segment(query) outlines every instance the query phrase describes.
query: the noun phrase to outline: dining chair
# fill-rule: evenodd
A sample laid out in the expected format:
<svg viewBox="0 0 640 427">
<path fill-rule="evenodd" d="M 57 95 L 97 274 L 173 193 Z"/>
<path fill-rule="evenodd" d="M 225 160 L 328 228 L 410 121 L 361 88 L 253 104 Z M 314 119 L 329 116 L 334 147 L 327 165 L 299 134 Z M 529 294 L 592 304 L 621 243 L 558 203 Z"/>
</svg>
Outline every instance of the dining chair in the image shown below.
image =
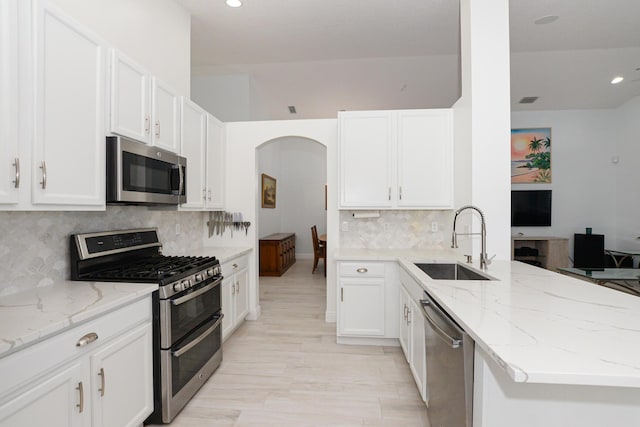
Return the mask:
<svg viewBox="0 0 640 427">
<path fill-rule="evenodd" d="M 324 274 L 326 277 L 326 247 L 322 244 L 320 242 L 318 238 L 317 229 L 316 225 L 311 227 L 312 238 L 314 253 L 314 263 L 312 273 L 314 273 L 317 267 L 319 259 L 322 258 L 324 263 Z"/>
</svg>

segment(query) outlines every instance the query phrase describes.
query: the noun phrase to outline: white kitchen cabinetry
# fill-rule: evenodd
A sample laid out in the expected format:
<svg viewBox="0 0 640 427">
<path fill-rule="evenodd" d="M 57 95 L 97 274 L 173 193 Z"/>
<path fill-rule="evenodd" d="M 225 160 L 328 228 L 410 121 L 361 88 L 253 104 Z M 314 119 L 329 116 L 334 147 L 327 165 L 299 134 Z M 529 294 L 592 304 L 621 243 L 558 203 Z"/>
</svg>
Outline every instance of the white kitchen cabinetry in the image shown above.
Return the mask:
<svg viewBox="0 0 640 427">
<path fill-rule="evenodd" d="M 367 261 L 339 261 L 338 266 L 338 306 L 337 333 L 339 342 L 351 342 L 348 338 L 389 338 L 395 340 L 398 336 L 397 307 L 398 296 L 397 279 L 395 263 L 391 263 Z"/>
<path fill-rule="evenodd" d="M 177 153 L 180 149 L 180 103 L 175 91 L 160 80 L 152 76 L 143 68 L 117 50 L 112 48 L 111 59 L 111 78 L 110 129 L 112 133 L 124 136 Z"/>
<path fill-rule="evenodd" d="M 0 94 L 0 141 L 0 203 L 14 204 L 19 202 L 20 170 L 19 140 L 18 133 L 18 73 L 18 0 L 2 0 L 0 4 Z"/>
<path fill-rule="evenodd" d="M 187 202 L 181 205 L 179 209 L 190 210 L 196 210 L 211 209 L 220 210 L 224 208 L 224 124 L 193 102 L 183 96 L 182 101 L 181 137 L 182 149 L 182 155 L 187 158 L 188 173 L 187 186 Z"/>
<path fill-rule="evenodd" d="M 3 113 L 1 128 L 3 142 L 8 149 L 1 154 L 3 182 L 0 186 L 0 200 L 3 209 L 36 210 L 105 210 L 105 129 L 104 124 L 106 80 L 106 44 L 57 9 L 53 2 L 41 0 L 30 2 L 18 2 L 15 16 L 16 1 L 2 2 L 3 57 L 11 59 L 0 64 L 2 85 L 9 81 L 9 90 L 1 96 Z M 14 23 L 18 23 L 17 39 L 4 40 L 5 36 L 15 37 Z M 16 40 L 20 47 L 17 57 L 11 50 L 16 46 Z M 6 127 L 5 119 L 13 121 L 13 126 Z M 4 108 L 9 108 L 8 116 L 4 116 Z M 17 63 L 19 75 L 14 77 Z M 4 52 L 5 42 L 9 50 Z"/>
<path fill-rule="evenodd" d="M 222 305 L 222 311 L 224 315 L 222 323 L 222 335 L 224 341 L 244 321 L 249 311 L 248 278 L 248 255 L 245 254 L 233 259 L 227 261 L 221 265 L 223 278 L 221 295 Z"/>
<path fill-rule="evenodd" d="M 453 128 L 452 111 L 448 109 L 430 110 L 364 111 L 339 113 L 340 209 L 451 209 L 453 204 Z"/>
<path fill-rule="evenodd" d="M 400 343 L 421 396 L 424 401 L 427 396 L 426 379 L 426 360 L 425 337 L 425 322 L 420 301 L 422 297 L 423 288 L 402 269 L 400 271 L 400 303 L 402 312 L 400 322 Z"/>
<path fill-rule="evenodd" d="M 153 410 L 153 394 L 151 300 L 149 296 L 17 352 L 0 359 L 0 370 L 3 374 L 3 381 L 0 385 L 0 426 L 42 425 L 59 427 L 102 426 L 139 426 Z"/>
</svg>

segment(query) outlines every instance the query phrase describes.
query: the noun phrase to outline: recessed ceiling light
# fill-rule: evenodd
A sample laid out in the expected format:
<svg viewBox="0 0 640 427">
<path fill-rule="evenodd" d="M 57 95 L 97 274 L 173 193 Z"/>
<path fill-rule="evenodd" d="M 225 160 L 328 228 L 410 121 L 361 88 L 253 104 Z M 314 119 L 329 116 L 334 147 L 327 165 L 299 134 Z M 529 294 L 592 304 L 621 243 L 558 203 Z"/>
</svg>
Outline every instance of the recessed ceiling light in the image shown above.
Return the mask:
<svg viewBox="0 0 640 427">
<path fill-rule="evenodd" d="M 624 77 L 620 76 L 616 76 L 611 80 L 611 84 L 617 84 L 623 81 L 624 79 Z"/>
<path fill-rule="evenodd" d="M 552 15 L 548 15 L 541 17 L 534 21 L 535 24 L 540 25 L 544 25 L 552 23 L 558 20 L 560 16 Z"/>
<path fill-rule="evenodd" d="M 241 6 L 242 6 L 242 2 L 239 0 L 226 0 L 226 4 L 230 7 L 237 8 Z"/>
</svg>

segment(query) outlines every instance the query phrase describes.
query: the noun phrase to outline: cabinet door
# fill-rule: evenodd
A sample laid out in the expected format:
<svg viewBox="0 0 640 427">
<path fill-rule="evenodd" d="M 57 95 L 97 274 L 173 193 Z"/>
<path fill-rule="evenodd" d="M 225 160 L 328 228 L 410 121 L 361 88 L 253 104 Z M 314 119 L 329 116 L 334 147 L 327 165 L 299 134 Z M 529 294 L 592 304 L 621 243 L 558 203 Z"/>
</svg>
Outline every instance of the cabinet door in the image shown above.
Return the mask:
<svg viewBox="0 0 640 427">
<path fill-rule="evenodd" d="M 110 129 L 112 133 L 128 137 L 148 144 L 151 143 L 151 122 L 150 107 L 151 99 L 150 94 L 151 84 L 147 72 L 141 67 L 118 51 L 114 49 L 111 55 L 111 83 L 110 116 Z"/>
<path fill-rule="evenodd" d="M 93 402 L 93 427 L 123 426 L 132 427 L 141 425 L 153 410 L 153 376 L 152 363 L 152 325 L 148 323 L 138 327 L 125 335 L 102 348 L 91 357 L 92 387 L 91 394 Z"/>
<path fill-rule="evenodd" d="M 0 4 L 0 93 L 3 93 L 0 97 L 0 203 L 17 203 L 19 196 L 19 170 L 20 166 L 18 134 L 18 59 L 17 0 L 2 0 Z"/>
<path fill-rule="evenodd" d="M 91 410 L 88 364 L 77 361 L 67 365 L 51 376 L 43 380 L 23 393 L 18 393 L 17 396 L 0 406 L 0 427 L 33 426 L 62 427 L 77 427 L 90 425 L 90 419 L 89 415 Z"/>
<path fill-rule="evenodd" d="M 157 78 L 152 78 L 152 110 L 153 134 L 152 141 L 154 145 L 175 153 L 179 153 L 180 149 L 180 134 L 179 130 L 180 120 L 180 100 L 173 90 Z"/>
<path fill-rule="evenodd" d="M 422 399 L 426 401 L 426 367 L 425 334 L 424 318 L 422 314 L 422 307 L 417 304 L 413 299 L 409 298 L 409 310 L 410 338 L 411 343 L 410 348 L 410 368 Z"/>
<path fill-rule="evenodd" d="M 341 278 L 339 286 L 339 332 L 341 335 L 360 336 L 383 336 L 385 332 L 384 327 L 385 323 L 384 278 L 355 279 Z"/>
<path fill-rule="evenodd" d="M 206 171 L 206 185 L 207 191 L 206 196 L 206 207 L 212 209 L 224 209 L 225 167 L 224 169 L 225 161 L 224 127 L 223 123 L 211 115 L 207 113 L 207 146 L 206 150 L 207 154 Z"/>
<path fill-rule="evenodd" d="M 205 165 L 206 159 L 205 155 L 206 143 L 206 112 L 197 105 L 189 100 L 183 97 L 181 111 L 182 118 L 181 123 L 181 155 L 187 158 L 187 167 L 186 194 L 187 202 L 181 206 L 182 208 L 195 209 L 203 209 L 205 206 Z"/>
<path fill-rule="evenodd" d="M 237 272 L 234 277 L 236 290 L 235 293 L 235 311 L 234 324 L 238 324 L 244 320 L 248 313 L 249 309 L 248 286 L 248 273 L 247 269 L 242 269 Z"/>
<path fill-rule="evenodd" d="M 392 189 L 392 162 L 394 138 L 394 134 L 392 117 L 390 112 L 347 112 L 339 114 L 340 206 L 346 208 L 365 208 L 392 207 L 392 198 L 396 197 Z"/>
<path fill-rule="evenodd" d="M 222 322 L 222 336 L 224 341 L 228 337 L 230 332 L 234 328 L 235 308 L 235 280 L 234 275 L 230 277 L 225 277 L 221 285 L 221 309 L 224 316 Z"/>
<path fill-rule="evenodd" d="M 400 325 L 399 342 L 404 354 L 407 361 L 410 362 L 410 346 L 409 325 L 408 314 L 410 306 L 409 305 L 409 297 L 407 292 L 404 287 L 400 286 L 400 306 L 401 314 Z"/>
<path fill-rule="evenodd" d="M 397 113 L 398 131 L 398 198 L 397 207 L 416 208 L 451 209 L 453 206 L 453 136 L 452 111 L 442 110 L 401 111 Z"/>
<path fill-rule="evenodd" d="M 101 41 L 80 28 L 46 1 L 35 2 L 33 33 L 34 38 L 35 90 L 35 113 L 34 146 L 32 164 L 32 201 L 36 204 L 53 204 L 103 207 L 105 203 L 105 135 L 104 120 L 105 90 L 105 49 Z"/>
</svg>

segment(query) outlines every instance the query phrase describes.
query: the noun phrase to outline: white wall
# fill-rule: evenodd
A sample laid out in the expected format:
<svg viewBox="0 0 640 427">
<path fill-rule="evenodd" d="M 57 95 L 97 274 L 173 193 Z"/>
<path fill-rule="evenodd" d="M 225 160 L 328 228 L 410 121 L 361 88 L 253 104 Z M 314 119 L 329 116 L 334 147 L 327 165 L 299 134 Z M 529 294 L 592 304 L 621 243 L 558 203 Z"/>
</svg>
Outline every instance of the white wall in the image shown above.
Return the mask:
<svg viewBox="0 0 640 427">
<path fill-rule="evenodd" d="M 327 162 L 326 176 L 329 189 L 337 189 L 337 119 L 323 119 L 321 120 L 292 120 L 260 122 L 238 122 L 226 124 L 226 177 L 226 211 L 242 212 L 245 219 L 252 222 L 247 234 L 239 233 L 208 237 L 208 233 L 204 233 L 205 244 L 210 246 L 257 247 L 260 230 L 255 229 L 260 205 L 258 178 L 257 148 L 266 142 L 279 138 L 292 136 L 311 139 L 325 146 Z M 327 292 L 326 321 L 336 321 L 336 284 L 335 261 L 332 256 L 338 242 L 338 224 L 337 193 L 329 190 L 327 218 Z M 251 318 L 258 316 L 260 312 L 258 301 L 258 261 L 255 255 L 252 260 L 256 274 L 250 278 L 250 287 L 253 291 L 250 300 Z"/>
<path fill-rule="evenodd" d="M 594 234 L 604 234 L 606 247 L 614 243 L 616 232 L 616 196 L 617 190 L 616 176 L 625 162 L 617 164 L 611 162 L 618 149 L 619 133 L 619 118 L 616 110 L 566 110 L 562 111 L 520 111 L 512 113 L 512 128 L 551 127 L 551 158 L 552 180 L 551 184 L 512 184 L 512 190 L 552 189 L 552 227 L 512 227 L 512 234 L 521 233 L 531 236 L 554 236 L 570 238 L 570 253 L 573 254 L 573 233 L 584 233 L 586 227 L 591 227 Z"/>
<path fill-rule="evenodd" d="M 191 20 L 189 14 L 173 0 L 53 0 L 62 10 L 93 31 L 169 85 L 181 95 L 190 96 L 190 43 L 191 37 L 190 30 Z"/>
<path fill-rule="evenodd" d="M 260 208 L 258 219 L 260 237 L 279 232 L 296 232 L 296 258 L 313 258 L 313 247 L 310 229 L 312 225 L 317 225 L 319 235 L 326 232 L 326 222 L 327 214 L 324 201 L 324 189 L 326 182 L 327 158 L 325 146 L 309 139 L 288 137 L 274 140 L 258 148 L 258 167 L 259 177 L 264 173 L 277 179 L 277 200 L 275 209 Z"/>
<path fill-rule="evenodd" d="M 616 195 L 616 213 L 617 225 L 615 243 L 615 248 L 640 250 L 640 240 L 636 238 L 640 235 L 640 223 L 639 219 L 640 207 L 640 97 L 636 97 L 615 110 L 616 118 L 616 129 L 611 133 L 617 136 L 617 154 L 619 162 L 615 169 L 617 170 L 616 181 L 614 186 Z"/>
<path fill-rule="evenodd" d="M 239 121 L 243 121 L 252 119 L 250 104 L 251 103 L 250 88 L 250 76 L 246 74 L 235 74 L 233 75 L 192 75 L 191 80 L 191 99 L 203 108 L 220 120 L 224 122 Z"/>
</svg>

